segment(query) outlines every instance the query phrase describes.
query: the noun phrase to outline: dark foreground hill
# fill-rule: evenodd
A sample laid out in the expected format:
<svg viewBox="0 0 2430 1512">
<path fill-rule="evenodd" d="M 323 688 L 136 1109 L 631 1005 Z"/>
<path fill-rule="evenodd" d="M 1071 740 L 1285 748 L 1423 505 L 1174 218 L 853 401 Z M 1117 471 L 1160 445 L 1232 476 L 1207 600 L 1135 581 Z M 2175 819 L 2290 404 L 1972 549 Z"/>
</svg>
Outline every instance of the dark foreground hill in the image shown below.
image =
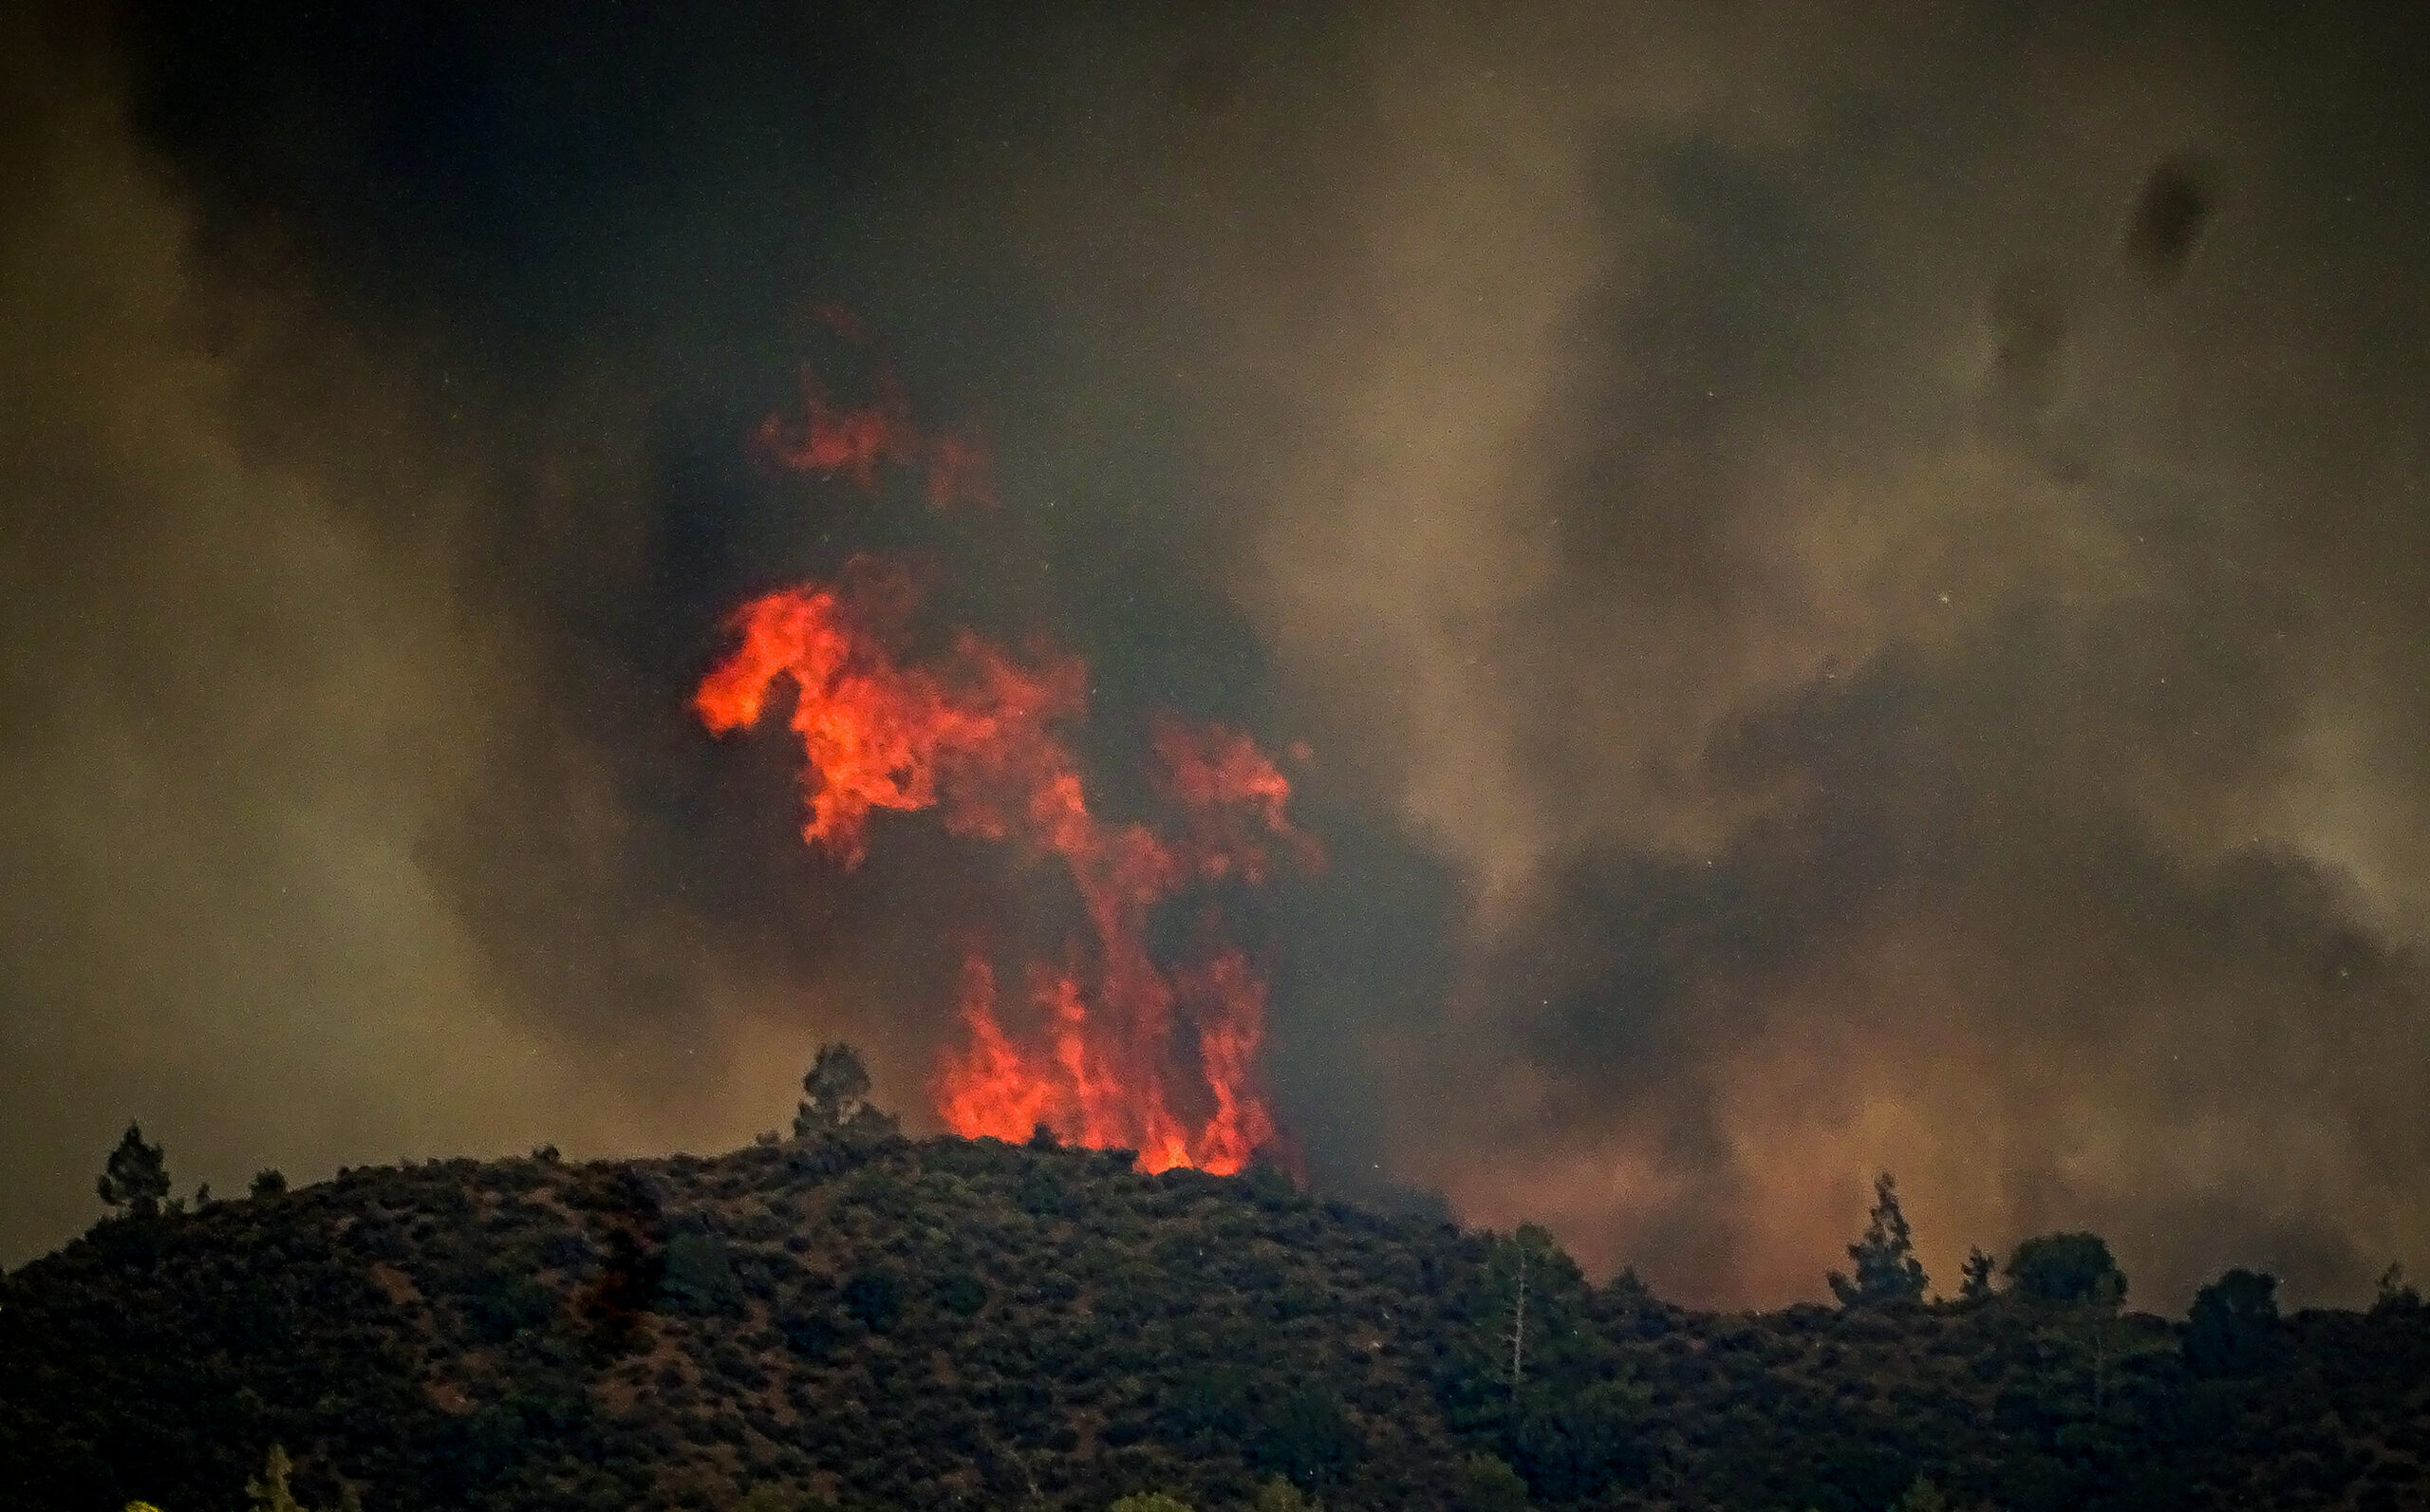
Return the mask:
<svg viewBox="0 0 2430 1512">
<path fill-rule="evenodd" d="M 2430 1507 L 2430 1317 L 2406 1298 L 2366 1314 L 2304 1313 L 2189 1359 L 2182 1323 L 1999 1298 L 1966 1306 L 1700 1315 L 1663 1303 L 1628 1279 L 1595 1289 L 1551 1246 L 1310 1200 L 1277 1176 L 1138 1175 L 1119 1154 L 885 1137 L 757 1147 L 718 1158 L 570 1166 L 546 1158 L 351 1170 L 322 1185 L 164 1218 L 113 1220 L 0 1285 L 0 1505 L 25 1512 L 113 1512 L 137 1496 L 175 1512 L 232 1509 L 272 1442 L 292 1453 L 304 1501 L 327 1506 L 351 1484 L 369 1512 L 701 1507 L 1086 1508 L 1159 1488 L 1209 1509 L 1242 1504 L 1280 1475 L 1341 1508 L 1495 1508 L 1617 1506 L 1857 1509 L 1889 1506 L 1929 1477 L 1957 1504 L 2011 1507 Z M 1522 1373 L 1514 1388 L 1509 1339 L 1523 1248 L 1528 1251 Z"/>
</svg>

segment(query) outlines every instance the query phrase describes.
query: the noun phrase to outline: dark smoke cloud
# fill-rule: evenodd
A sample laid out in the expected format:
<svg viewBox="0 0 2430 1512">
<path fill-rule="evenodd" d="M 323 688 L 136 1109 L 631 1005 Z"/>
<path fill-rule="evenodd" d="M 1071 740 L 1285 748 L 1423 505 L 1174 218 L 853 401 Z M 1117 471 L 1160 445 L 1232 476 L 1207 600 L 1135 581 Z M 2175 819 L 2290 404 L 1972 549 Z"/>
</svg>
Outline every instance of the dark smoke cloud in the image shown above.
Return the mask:
<svg viewBox="0 0 2430 1512">
<path fill-rule="evenodd" d="M 2212 214 L 2216 196 L 2210 166 L 2196 155 L 2177 155 L 2156 167 L 2137 200 L 2126 241 L 2127 254 L 2153 285 L 2166 287 L 2182 274 L 2205 223 Z"/>
<path fill-rule="evenodd" d="M 2392 35 L 2277 12 L 2117 19 L 1744 6 L 1389 9 L 724 7 L 675 21 L 579 8 L 155 6 L 20 50 L 5 216 L 14 347 L 5 456 L 9 775 L 5 1096 L 12 1259 L 71 1231 L 117 1120 L 146 1116 L 189 1177 L 551 1141 L 575 1150 L 727 1144 L 777 1122 L 818 1038 L 868 1041 L 886 1099 L 912 1109 L 948 1021 L 951 930 L 1057 928 L 1037 873 L 906 822 L 846 877 L 798 844 L 783 741 L 708 742 L 682 707 L 734 601 L 873 548 L 930 563 L 941 613 L 1073 644 L 1096 668 L 1091 757 L 1112 782 L 1160 705 L 1313 744 L 1299 802 L 1334 866 L 1242 905 L 1277 971 L 1272 1075 L 1313 1173 L 1331 1185 L 1436 1185 L 1478 1221 L 1548 1220 L 1583 1260 L 1714 1302 L 1809 1297 L 1860 1223 L 1874 1168 L 1897 1170 L 1933 1270 L 2044 1227 L 2099 1227 L 2160 1305 L 2231 1262 L 2278 1266 L 2301 1296 L 2352 1299 L 2389 1258 L 2423 1261 L 2430 775 L 2421 768 L 2423 575 L 2424 126 Z M 827 299 L 867 319 L 927 421 L 986 434 L 1005 508 L 949 512 L 755 467 L 745 438 L 794 386 Z"/>
</svg>

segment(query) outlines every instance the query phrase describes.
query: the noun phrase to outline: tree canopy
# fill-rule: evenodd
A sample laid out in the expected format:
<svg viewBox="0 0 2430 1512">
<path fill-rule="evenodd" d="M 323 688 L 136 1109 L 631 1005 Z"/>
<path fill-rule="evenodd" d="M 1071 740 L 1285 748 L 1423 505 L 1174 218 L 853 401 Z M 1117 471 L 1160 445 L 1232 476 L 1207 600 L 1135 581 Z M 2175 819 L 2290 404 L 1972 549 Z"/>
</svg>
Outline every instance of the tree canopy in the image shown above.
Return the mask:
<svg viewBox="0 0 2430 1512">
<path fill-rule="evenodd" d="M 1915 1256 L 1910 1226 L 1900 1208 L 1893 1176 L 1886 1171 L 1876 1176 L 1876 1200 L 1865 1233 L 1846 1250 L 1855 1266 L 1853 1277 L 1835 1271 L 1827 1279 L 1834 1294 L 1843 1306 L 1856 1307 L 1921 1300 L 1928 1283 L 1926 1272 Z"/>
<path fill-rule="evenodd" d="M 1962 1301 L 1976 1302 L 1987 1300 L 1992 1296 L 1992 1279 L 1998 1264 L 1993 1256 L 1978 1247 L 1972 1247 L 1962 1265 L 1959 1297 Z"/>
<path fill-rule="evenodd" d="M 869 1102 L 871 1081 L 858 1053 L 847 1043 L 833 1042 L 822 1045 L 802 1082 L 804 1096 L 797 1109 L 793 1127 L 795 1139 L 812 1139 L 841 1132 L 888 1134 L 896 1129 L 896 1120 Z"/>
<path fill-rule="evenodd" d="M 139 1123 L 130 1123 L 118 1146 L 112 1151 L 97 1183 L 98 1197 L 129 1217 L 153 1217 L 160 1212 L 171 1186 L 162 1146 L 144 1141 Z"/>
<path fill-rule="evenodd" d="M 2187 1367 L 2198 1375 L 2215 1376 L 2252 1374 L 2267 1363 L 2274 1341 L 2279 1316 L 2275 1298 L 2276 1277 L 2244 1268 L 2234 1268 L 2198 1291 L 2189 1310 L 2182 1349 Z"/>
<path fill-rule="evenodd" d="M 2116 1262 L 2104 1240 L 2090 1232 L 2078 1231 L 2037 1236 L 2019 1242 L 2005 1267 L 2014 1292 L 2023 1298 L 2048 1303 L 2122 1302 L 2126 1293 L 2126 1277 Z"/>
</svg>

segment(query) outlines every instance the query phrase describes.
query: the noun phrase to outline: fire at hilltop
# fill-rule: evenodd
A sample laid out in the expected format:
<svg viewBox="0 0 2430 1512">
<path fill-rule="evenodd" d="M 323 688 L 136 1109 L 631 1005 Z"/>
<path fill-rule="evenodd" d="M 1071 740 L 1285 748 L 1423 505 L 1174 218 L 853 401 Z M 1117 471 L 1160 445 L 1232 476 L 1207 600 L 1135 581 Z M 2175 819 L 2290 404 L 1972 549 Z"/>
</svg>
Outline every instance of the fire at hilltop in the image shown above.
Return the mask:
<svg viewBox="0 0 2430 1512">
<path fill-rule="evenodd" d="M 1213 914 L 1194 960 L 1168 970 L 1147 945 L 1152 911 L 1195 886 L 1262 882 L 1280 862 L 1317 865 L 1318 848 L 1288 820 L 1289 779 L 1243 733 L 1159 716 L 1152 723 L 1153 789 L 1174 823 L 1109 822 L 1094 812 L 1066 731 L 1087 716 L 1087 670 L 1079 658 L 1049 650 L 1019 658 L 967 629 L 927 663 L 906 659 L 918 597 L 908 571 L 860 556 L 832 584 L 804 584 L 748 602 L 730 619 L 737 644 L 700 684 L 693 709 L 720 736 L 757 724 L 785 681 L 794 694 L 790 723 L 803 744 L 804 840 L 849 868 L 865 859 L 878 813 L 935 811 L 953 834 L 1013 845 L 1067 868 L 1088 918 L 1058 963 L 1029 962 L 1013 990 L 981 951 L 964 958 L 959 1009 L 967 1042 L 945 1055 L 931 1083 L 938 1115 L 957 1134 L 1024 1139 L 1040 1124 L 1071 1143 L 1137 1150 L 1142 1167 L 1239 1171 L 1278 1131 L 1256 1073 L 1266 1007 L 1266 985 L 1243 951 L 1223 940 Z M 851 410 L 813 396 L 802 427 L 771 420 L 757 438 L 764 454 L 788 466 L 873 486 L 879 462 L 925 467 L 931 501 L 993 497 L 967 469 L 978 449 L 917 437 L 889 380 L 875 404 Z"/>
</svg>

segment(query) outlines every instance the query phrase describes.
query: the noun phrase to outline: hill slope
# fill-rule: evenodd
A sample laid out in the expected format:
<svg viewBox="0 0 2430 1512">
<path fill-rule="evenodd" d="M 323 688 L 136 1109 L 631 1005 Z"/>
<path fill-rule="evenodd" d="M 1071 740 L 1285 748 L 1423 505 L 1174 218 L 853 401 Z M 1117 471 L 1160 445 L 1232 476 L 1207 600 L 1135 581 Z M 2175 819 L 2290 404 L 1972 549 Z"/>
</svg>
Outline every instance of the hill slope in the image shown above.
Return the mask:
<svg viewBox="0 0 2430 1512">
<path fill-rule="evenodd" d="M 1445 1508 L 1496 1500 L 1488 1453 L 1518 1468 L 1539 1506 L 1884 1507 L 1920 1476 L 2001 1507 L 2430 1506 L 2430 1320 L 2420 1306 L 2301 1315 L 2277 1325 L 2247 1374 L 2201 1378 L 2183 1363 L 2179 1324 L 1996 1300 L 1966 1309 L 1692 1315 L 1622 1281 L 1592 1289 L 1558 1251 L 1531 1237 L 1524 1374 L 1514 1391 L 1507 1341 L 1520 1242 L 1311 1200 L 1276 1176 L 1137 1175 L 1122 1154 L 888 1137 L 757 1147 L 716 1158 L 571 1166 L 542 1158 L 352 1170 L 318 1186 L 156 1220 L 112 1220 L 0 1288 L 0 1503 L 29 1512 L 111 1512 L 139 1495 L 175 1512 L 232 1508 L 269 1443 L 290 1448 L 307 1503 L 327 1504 L 350 1483 L 370 1510 L 721 1508 L 757 1488 L 759 1506 L 1100 1507 L 1122 1493 L 1163 1486 L 1206 1508 L 1247 1501 L 1262 1478 L 1284 1474 L 1341 1507 Z"/>
</svg>

